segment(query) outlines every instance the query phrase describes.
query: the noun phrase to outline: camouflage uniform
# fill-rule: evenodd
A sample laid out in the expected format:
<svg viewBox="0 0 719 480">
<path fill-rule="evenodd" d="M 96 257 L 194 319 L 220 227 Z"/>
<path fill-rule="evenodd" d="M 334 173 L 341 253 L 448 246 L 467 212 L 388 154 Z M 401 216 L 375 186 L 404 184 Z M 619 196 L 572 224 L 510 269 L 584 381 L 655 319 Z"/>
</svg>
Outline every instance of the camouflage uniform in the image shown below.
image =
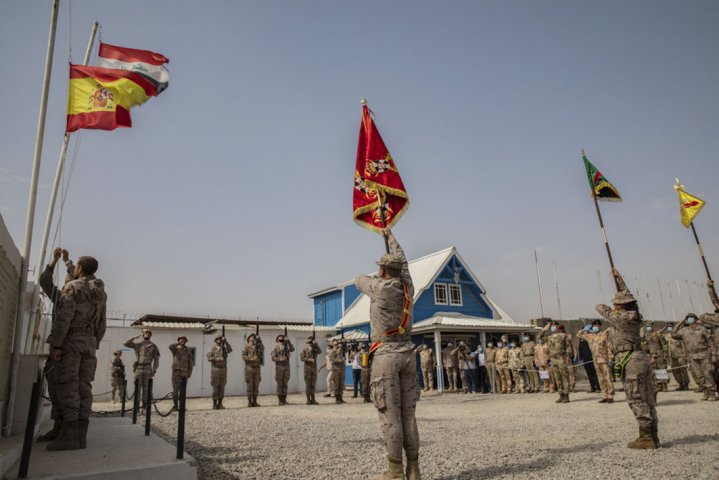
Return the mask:
<svg viewBox="0 0 719 480">
<path fill-rule="evenodd" d="M 324 366 L 328 372 L 326 380 L 327 386 L 327 393 L 323 396 L 328 397 L 333 397 L 335 389 L 334 376 L 334 370 L 332 369 L 331 354 L 332 348 L 331 344 L 329 344 L 325 355 L 325 359 Z"/>
<path fill-rule="evenodd" d="M 300 359 L 304 364 L 304 379 L 306 387 L 307 404 L 317 404 L 315 397 L 315 389 L 317 377 L 317 356 L 321 353 L 321 349 L 313 339 L 309 339 L 300 353 Z"/>
<path fill-rule="evenodd" d="M 343 347 L 339 344 L 327 352 L 327 357 L 328 363 L 328 368 L 331 368 L 334 385 L 334 391 L 335 403 L 344 403 L 343 396 L 345 385 L 345 357 Z"/>
<path fill-rule="evenodd" d="M 277 385 L 277 394 L 280 404 L 281 405 L 286 405 L 286 400 L 288 384 L 290 377 L 290 352 L 293 352 L 295 349 L 291 342 L 285 337 L 285 342 L 277 342 L 271 353 L 271 357 L 275 364 L 275 378 Z"/>
<path fill-rule="evenodd" d="M 178 343 L 174 343 L 169 346 L 169 350 L 173 353 L 172 372 L 173 398 L 173 403 L 175 408 L 178 409 L 178 399 L 181 382 L 182 379 L 190 379 L 194 365 L 194 360 L 190 349 Z"/>
<path fill-rule="evenodd" d="M 569 401 L 569 393 L 570 389 L 567 359 L 571 348 L 569 339 L 567 335 L 558 329 L 556 332 L 549 335 L 546 341 L 549 351 L 549 356 L 551 364 L 551 369 L 560 397 L 557 403 Z M 540 338 L 545 337 L 546 329 L 539 334 Z"/>
<path fill-rule="evenodd" d="M 545 343 L 537 343 L 535 347 L 535 362 L 540 371 L 548 371 L 548 379 L 544 380 L 544 387 L 543 391 L 546 393 L 552 393 L 556 391 L 556 384 L 555 384 L 552 372 L 549 366 L 549 346 Z"/>
<path fill-rule="evenodd" d="M 667 346 L 670 367 L 675 380 L 679 386 L 678 386 L 677 390 L 681 391 L 688 390 L 689 383 L 690 381 L 687 367 L 688 363 L 684 343 L 681 339 L 674 339 L 670 333 L 665 333 L 664 336 Z"/>
<path fill-rule="evenodd" d="M 613 274 L 619 290 L 613 301 L 616 309 L 601 304 L 596 306 L 597 311 L 612 327 L 610 334 L 611 341 L 614 351 L 615 364 L 620 367 L 624 364 L 621 375 L 627 401 L 639 425 L 639 437 L 628 444 L 629 448 L 659 448 L 658 429 L 658 419 L 656 409 L 654 375 L 649 360 L 649 356 L 640 349 L 640 329 L 642 321 L 642 317 L 638 309 L 636 301 L 627 288 L 620 274 L 614 269 Z"/>
<path fill-rule="evenodd" d="M 125 395 L 125 367 L 120 357 L 121 352 L 117 351 L 113 360 L 111 370 L 112 403 L 116 401 L 115 398 L 117 389 L 120 388 L 120 398 L 122 399 Z"/>
<path fill-rule="evenodd" d="M 211 365 L 211 379 L 213 406 L 214 409 L 223 409 L 222 401 L 224 397 L 226 382 L 227 384 L 227 355 L 232 352 L 232 347 L 225 339 L 223 342 L 222 337 L 217 337 L 215 341 L 208 351 L 207 358 Z M 218 339 L 222 340 L 220 344 L 216 343 Z"/>
<path fill-rule="evenodd" d="M 511 370 L 515 383 L 515 393 L 525 393 L 525 389 L 524 376 L 521 371 L 524 367 L 524 358 L 522 349 L 518 347 L 515 347 L 508 350 L 508 366 Z"/>
<path fill-rule="evenodd" d="M 457 382 L 458 370 L 457 359 L 456 355 L 452 355 L 453 348 L 449 346 L 442 350 L 442 362 L 446 371 L 448 379 L 448 390 L 453 391 L 457 390 Z"/>
<path fill-rule="evenodd" d="M 571 334 L 567 334 L 568 344 L 567 358 L 566 360 L 567 364 L 567 368 L 569 387 L 569 392 L 575 392 L 576 380 L 576 373 L 573 360 L 577 354 L 575 352 Z"/>
<path fill-rule="evenodd" d="M 712 349 L 712 340 L 710 331 L 697 321 L 693 324 L 688 326 L 681 323 L 671 334 L 673 338 L 683 340 L 687 354 L 694 369 L 701 374 L 703 382 L 700 386 L 703 390 L 704 394 L 704 400 L 717 400 L 714 394 L 716 389 L 713 377 L 713 365 L 711 361 Z"/>
<path fill-rule="evenodd" d="M 662 370 L 667 369 L 667 365 L 665 353 L 667 349 L 666 340 L 660 332 L 650 331 L 645 335 L 644 350 L 650 354 L 650 361 L 654 361 L 653 369 Z M 663 380 L 655 379 L 656 387 L 657 391 L 668 391 L 668 380 Z"/>
<path fill-rule="evenodd" d="M 57 397 L 56 376 L 59 371 L 57 367 L 58 362 L 54 362 L 49 356 L 45 364 L 43 372 L 46 378 L 48 387 L 48 395 L 51 402 L 51 417 L 54 421 L 54 426 L 52 430 L 38 439 L 38 441 L 49 441 L 54 439 L 60 431 L 62 420 L 61 409 Z M 54 266 L 54 262 L 50 262 L 45 269 L 39 278 L 39 284 L 45 294 L 53 304 L 53 308 L 52 317 L 54 322 L 56 308 L 56 304 L 60 297 L 61 291 L 54 284 L 53 280 Z M 65 279 L 65 284 L 72 280 L 74 273 L 75 267 L 72 261 L 69 260 L 65 262 L 67 269 L 67 273 Z"/>
<path fill-rule="evenodd" d="M 424 392 L 433 389 L 434 375 L 435 363 L 436 361 L 433 354 L 433 349 L 424 344 L 417 347 L 415 350 L 419 355 L 424 387 Z"/>
<path fill-rule="evenodd" d="M 595 333 L 582 330 L 578 332 L 577 337 L 581 339 L 585 339 L 589 344 L 592 354 L 593 362 L 595 366 L 601 390 L 604 400 L 613 400 L 615 391 L 612 380 L 612 373 L 608 364 L 611 354 L 611 347 L 609 339 L 609 330 L 606 329 Z"/>
<path fill-rule="evenodd" d="M 500 393 L 504 394 L 511 393 L 512 380 L 508 364 L 509 360 L 509 350 L 507 346 L 497 348 L 495 360 L 496 360 L 495 366 L 500 380 Z"/>
<path fill-rule="evenodd" d="M 130 339 L 124 343 L 125 347 L 134 349 L 137 357 L 137 360 L 133 369 L 135 378 L 139 380 L 138 384 L 138 388 L 134 395 L 139 395 L 139 399 L 143 408 L 145 407 L 149 379 L 153 377 L 159 365 L 160 352 L 157 346 L 149 340 L 138 342 L 133 342 L 134 339 Z"/>
<path fill-rule="evenodd" d="M 529 393 L 539 392 L 540 389 L 538 375 L 537 371 L 534 365 L 535 347 L 535 341 L 529 340 L 522 343 L 521 348 L 523 355 L 524 366 L 525 372 L 528 378 Z"/>
<path fill-rule="evenodd" d="M 488 346 L 485 350 L 485 360 L 492 394 L 493 393 L 498 393 L 501 389 L 500 383 L 495 364 L 496 362 L 496 355 L 497 349 L 496 347 Z"/>
<path fill-rule="evenodd" d="M 370 298 L 370 320 L 372 340 L 381 343 L 374 351 L 371 372 L 371 393 L 380 421 L 388 454 L 389 468 L 383 478 L 404 478 L 402 473 L 403 449 L 407 457 L 407 479 L 419 479 L 419 434 L 415 417 L 416 403 L 419 397 L 419 390 L 415 356 L 413 352 L 414 346 L 411 340 L 412 322 L 412 304 L 414 297 L 414 289 L 405 254 L 393 235 L 389 234 L 387 238 L 391 253 L 383 256 L 379 263 L 385 271 L 398 272 L 399 276 L 390 278 L 359 276 L 355 281 L 356 287 Z M 400 328 L 404 320 L 405 326 Z"/>
<path fill-rule="evenodd" d="M 261 379 L 261 360 L 264 350 L 264 345 L 260 340 L 253 343 L 249 341 L 255 337 L 254 334 L 248 337 L 248 342 L 242 350 L 242 358 L 245 363 L 246 394 L 248 399 L 248 407 L 257 407 L 261 406 L 257 402 L 257 397 L 259 394 L 259 387 Z"/>
<path fill-rule="evenodd" d="M 104 335 L 106 327 L 106 294 L 104 290 L 104 283 L 93 275 L 88 275 L 67 283 L 64 287 L 56 306 L 55 315 L 50 334 L 47 340 L 53 350 L 61 349 L 61 358 L 55 366 L 57 373 L 55 377 L 58 399 L 63 420 L 63 427 L 57 438 L 48 445 L 48 450 L 58 450 L 84 448 L 85 441 L 93 399 L 92 388 L 97 362 L 95 353 Z"/>
</svg>

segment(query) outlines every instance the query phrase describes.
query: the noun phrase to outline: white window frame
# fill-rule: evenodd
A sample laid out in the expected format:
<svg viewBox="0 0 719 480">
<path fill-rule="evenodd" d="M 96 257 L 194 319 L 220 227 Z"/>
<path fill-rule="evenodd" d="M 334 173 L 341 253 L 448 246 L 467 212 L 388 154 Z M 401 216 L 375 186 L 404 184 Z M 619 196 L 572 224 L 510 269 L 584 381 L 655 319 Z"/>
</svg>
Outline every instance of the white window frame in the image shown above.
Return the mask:
<svg viewBox="0 0 719 480">
<path fill-rule="evenodd" d="M 448 284 L 448 298 L 450 306 L 463 306 L 463 301 L 462 288 L 461 284 Z M 453 302 L 452 290 L 458 292 L 459 300 L 458 302 Z"/>
<path fill-rule="evenodd" d="M 448 291 L 447 284 L 443 283 L 435 283 L 433 288 L 435 305 L 449 305 L 449 295 Z M 438 300 L 438 296 L 437 294 L 439 289 L 442 289 L 444 292 L 444 302 Z"/>
</svg>

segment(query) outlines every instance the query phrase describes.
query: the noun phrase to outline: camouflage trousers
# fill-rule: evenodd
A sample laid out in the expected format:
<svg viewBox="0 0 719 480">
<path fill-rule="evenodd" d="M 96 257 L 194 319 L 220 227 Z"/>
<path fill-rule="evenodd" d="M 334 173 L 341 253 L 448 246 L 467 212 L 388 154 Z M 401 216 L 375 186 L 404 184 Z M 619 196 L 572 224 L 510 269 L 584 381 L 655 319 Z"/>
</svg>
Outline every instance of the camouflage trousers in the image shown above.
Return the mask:
<svg viewBox="0 0 719 480">
<path fill-rule="evenodd" d="M 613 399 L 615 391 L 612 380 L 612 373 L 609 367 L 608 363 L 595 363 L 595 368 L 600 386 L 601 391 L 603 394 L 603 398 L 608 399 Z"/>
<path fill-rule="evenodd" d="M 49 357 L 46 361 L 43 372 L 47 381 L 48 396 L 51 402 L 51 418 L 58 421 L 62 420 L 61 409 L 57 397 L 57 383 L 56 379 L 57 375 L 58 364 Z"/>
<path fill-rule="evenodd" d="M 371 396 L 378 413 L 382 431 L 389 458 L 401 460 L 403 456 L 403 449 L 408 459 L 417 459 L 419 454 L 419 435 L 415 415 L 416 405 L 419 395 L 418 379 L 414 353 L 410 351 L 402 353 L 383 353 L 375 354 L 372 365 L 371 378 Z"/>
<path fill-rule="evenodd" d="M 432 364 L 433 363 L 421 364 L 421 369 L 423 378 L 423 382 L 425 390 L 429 390 L 433 388 L 434 380 L 434 368 Z"/>
<path fill-rule="evenodd" d="M 511 391 L 511 386 L 512 382 L 509 368 L 508 367 L 508 363 L 497 363 L 496 368 L 500 381 L 500 389 L 501 393 L 507 393 Z"/>
<path fill-rule="evenodd" d="M 135 394 L 139 396 L 139 401 L 144 409 L 146 403 L 147 397 L 147 392 L 149 383 L 149 379 L 153 377 L 152 368 L 149 366 L 138 366 L 135 372 L 135 377 L 138 381 L 138 388 Z"/>
<path fill-rule="evenodd" d="M 686 365 L 688 364 L 687 359 L 683 357 L 670 357 L 670 363 L 672 370 L 673 375 L 675 380 L 682 389 L 688 387 L 690 381 L 689 376 Z"/>
<path fill-rule="evenodd" d="M 251 365 L 245 365 L 246 396 L 259 396 L 259 386 L 261 379 L 261 368 L 258 364 L 257 366 Z"/>
<path fill-rule="evenodd" d="M 528 386 L 529 390 L 535 392 L 539 392 L 539 380 L 537 371 L 533 364 L 534 356 L 524 356 L 524 364 L 525 372 L 528 378 Z"/>
<path fill-rule="evenodd" d="M 218 367 L 213 366 L 211 369 L 211 376 L 212 396 L 213 400 L 216 400 L 224 398 L 224 394 L 225 388 L 227 381 L 227 370 L 226 366 Z"/>
<path fill-rule="evenodd" d="M 370 400 L 370 375 L 371 371 L 370 368 L 362 368 L 361 377 L 362 395 L 365 400 Z"/>
<path fill-rule="evenodd" d="M 92 393 L 92 382 L 94 378 L 97 362 L 95 355 L 96 349 L 96 341 L 94 337 L 82 335 L 70 335 L 62 346 L 62 357 L 55 365 L 56 396 L 63 421 L 69 422 L 88 419 L 91 411 L 93 398 Z"/>
<path fill-rule="evenodd" d="M 574 391 L 576 384 L 576 370 L 573 363 L 571 359 L 567 358 L 566 362 L 567 364 L 567 371 L 569 386 L 569 391 Z"/>
<path fill-rule="evenodd" d="M 290 377 L 290 371 L 289 362 L 285 363 L 277 362 L 275 366 L 275 378 L 277 386 L 277 396 L 283 396 L 287 395 L 288 384 Z"/>
<path fill-rule="evenodd" d="M 544 392 L 552 393 L 556 391 L 556 383 L 554 380 L 554 376 L 551 369 L 548 365 L 539 366 L 539 370 L 548 372 L 548 379 L 543 381 L 544 385 L 543 388 Z"/>
<path fill-rule="evenodd" d="M 173 401 L 177 401 L 179 397 L 179 393 L 182 379 L 189 379 L 189 372 L 183 370 L 177 369 L 173 369 L 172 374 L 173 397 Z"/>
<path fill-rule="evenodd" d="M 488 379 L 490 386 L 490 391 L 493 393 L 497 393 L 501 390 L 501 386 L 499 377 L 494 363 L 487 363 L 486 366 L 488 375 Z"/>
<path fill-rule="evenodd" d="M 448 380 L 447 390 L 456 390 L 458 382 L 457 381 L 458 374 L 457 367 L 447 367 L 445 369 L 447 374 Z"/>
<path fill-rule="evenodd" d="M 335 396 L 342 396 L 344 392 L 345 386 L 345 367 L 344 362 L 340 364 L 332 364 L 332 370 L 334 386 L 334 392 Z"/>
<path fill-rule="evenodd" d="M 692 358 L 691 360 L 692 369 L 696 371 L 700 376 L 702 383 L 697 386 L 703 389 L 704 392 L 711 393 L 716 390 L 714 379 L 714 366 L 709 358 L 696 359 Z"/>
<path fill-rule="evenodd" d="M 314 395 L 315 391 L 317 376 L 317 371 L 314 364 L 309 365 L 305 363 L 304 372 L 304 379 L 306 387 L 306 395 Z"/>
<path fill-rule="evenodd" d="M 626 397 L 628 404 L 634 415 L 640 427 L 648 429 L 657 425 L 658 419 L 656 411 L 655 390 L 654 373 L 650 363 L 648 354 L 641 351 L 636 351 L 626 365 L 623 372 L 622 379 Z M 624 354 L 618 353 L 617 357 Z"/>
<path fill-rule="evenodd" d="M 124 398 L 125 392 L 125 386 L 124 384 L 125 380 L 125 376 L 117 376 L 113 375 L 111 378 L 112 396 L 112 400 L 115 400 L 116 393 L 119 388 L 120 392 L 120 399 Z"/>
<path fill-rule="evenodd" d="M 551 358 L 551 369 L 557 389 L 558 393 L 563 394 L 567 394 L 570 392 L 569 371 L 566 357 L 560 358 Z"/>
<path fill-rule="evenodd" d="M 526 387 L 524 379 L 524 373 L 518 368 L 512 368 L 511 371 L 515 384 L 515 392 L 519 393 L 523 393 L 526 391 Z"/>
<path fill-rule="evenodd" d="M 328 369 L 328 373 L 326 381 L 327 383 L 327 394 L 334 394 L 335 390 L 334 371 L 330 366 L 330 369 Z"/>
<path fill-rule="evenodd" d="M 656 357 L 656 363 L 654 367 L 652 368 L 657 369 L 666 369 L 667 367 L 666 357 L 662 354 Z M 657 386 L 657 387 L 661 388 L 661 384 L 662 385 L 668 384 L 668 379 L 666 380 L 660 380 L 655 378 L 655 382 Z"/>
</svg>

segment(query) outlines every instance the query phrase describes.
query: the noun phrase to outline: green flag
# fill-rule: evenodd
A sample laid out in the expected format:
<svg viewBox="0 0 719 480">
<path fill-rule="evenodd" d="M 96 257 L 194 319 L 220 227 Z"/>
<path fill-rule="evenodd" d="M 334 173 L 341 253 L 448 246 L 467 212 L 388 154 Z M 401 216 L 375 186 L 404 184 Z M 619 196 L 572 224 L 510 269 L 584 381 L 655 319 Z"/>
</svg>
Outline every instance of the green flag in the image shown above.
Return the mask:
<svg viewBox="0 0 719 480">
<path fill-rule="evenodd" d="M 582 155 L 587 174 L 587 177 L 593 194 L 598 200 L 622 202 L 622 200 L 620 195 L 617 190 L 587 158 L 583 149 L 582 151 Z"/>
</svg>

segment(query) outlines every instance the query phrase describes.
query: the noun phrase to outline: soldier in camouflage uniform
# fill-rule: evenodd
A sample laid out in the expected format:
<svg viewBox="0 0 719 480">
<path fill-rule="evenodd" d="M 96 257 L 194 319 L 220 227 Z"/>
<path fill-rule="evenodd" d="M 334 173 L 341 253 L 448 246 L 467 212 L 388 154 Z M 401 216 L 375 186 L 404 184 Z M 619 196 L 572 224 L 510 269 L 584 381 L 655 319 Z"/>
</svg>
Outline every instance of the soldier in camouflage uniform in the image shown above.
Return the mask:
<svg viewBox="0 0 719 480">
<path fill-rule="evenodd" d="M 671 334 L 674 329 L 674 323 L 670 322 L 659 332 L 665 332 L 663 334 L 667 347 L 668 362 L 675 380 L 678 385 L 676 391 L 683 391 L 689 389 L 689 376 L 687 367 L 688 363 L 684 343 L 681 339 L 674 339 Z"/>
<path fill-rule="evenodd" d="M 47 450 L 72 450 L 86 447 L 86 440 L 93 397 L 92 388 L 97 362 L 95 353 L 104 335 L 106 328 L 106 295 L 103 282 L 94 275 L 98 267 L 98 262 L 94 257 L 84 256 L 78 259 L 73 280 L 67 283 L 63 288 L 55 309 L 55 317 L 52 323 L 51 332 L 47 340 L 51 347 L 51 355 L 58 371 L 56 377 L 57 399 L 61 407 L 63 422 L 61 430 L 57 437 L 47 446 Z"/>
<path fill-rule="evenodd" d="M 535 362 L 540 371 L 546 371 L 548 378 L 544 382 L 543 393 L 553 393 L 556 391 L 556 387 L 551 370 L 549 366 L 549 348 L 543 339 L 538 339 L 535 348 Z"/>
<path fill-rule="evenodd" d="M 433 387 L 434 378 L 435 360 L 432 348 L 425 344 L 420 344 L 414 351 L 419 354 L 420 359 L 420 363 L 423 379 L 424 387 L 423 391 L 430 391 Z"/>
<path fill-rule="evenodd" d="M 713 347 L 712 354 L 712 362 L 714 366 L 714 379 L 716 388 L 719 392 L 719 298 L 714 288 L 713 280 L 709 280 L 707 283 L 710 298 L 715 309 L 715 313 L 707 313 L 700 316 L 700 321 L 708 327 L 712 332 L 712 343 Z"/>
<path fill-rule="evenodd" d="M 567 360 L 570 350 L 570 340 L 564 332 L 564 325 L 557 325 L 556 322 L 548 322 L 539 335 L 540 338 L 545 338 L 547 331 L 551 332 L 547 339 L 547 344 L 549 348 L 549 356 L 551 364 L 551 368 L 559 395 L 558 400 L 554 403 L 568 403 L 570 387 Z"/>
<path fill-rule="evenodd" d="M 613 399 L 615 391 L 613 386 L 612 377 L 612 373 L 608 364 L 612 351 L 609 339 L 609 329 L 601 330 L 602 320 L 595 320 L 592 324 L 590 331 L 580 330 L 577 335 L 578 338 L 586 340 L 589 344 L 598 379 L 603 397 L 598 403 L 614 403 Z"/>
<path fill-rule="evenodd" d="M 173 353 L 172 372 L 173 398 L 173 407 L 178 410 L 178 400 L 180 387 L 182 379 L 190 379 L 194 365 L 194 359 L 191 350 L 186 346 L 188 339 L 184 336 L 177 338 L 177 343 L 170 344 L 169 349 Z"/>
<path fill-rule="evenodd" d="M 487 346 L 485 350 L 485 359 L 488 377 L 490 388 L 491 393 L 497 393 L 502 389 L 499 385 L 499 376 L 498 376 L 495 363 L 496 363 L 496 355 L 497 349 L 492 342 L 488 342 Z"/>
<path fill-rule="evenodd" d="M 207 358 L 211 365 L 211 380 L 213 405 L 213 409 L 225 409 L 222 403 L 224 396 L 225 386 L 227 382 L 227 355 L 232 352 L 232 348 L 224 336 L 219 335 L 215 337 L 213 345 L 208 349 Z"/>
<path fill-rule="evenodd" d="M 121 400 L 125 395 L 125 366 L 121 359 L 122 351 L 118 350 L 114 352 L 114 357 L 111 368 L 111 381 L 112 393 L 111 397 L 114 404 L 116 401 L 116 392 L 119 387 Z"/>
<path fill-rule="evenodd" d="M 665 370 L 667 367 L 666 357 L 665 353 L 667 349 L 666 340 L 660 331 L 654 331 L 652 325 L 646 325 L 645 330 L 644 342 L 643 349 L 650 354 L 650 363 L 655 370 Z M 668 380 L 663 380 L 655 379 L 656 387 L 656 391 L 668 392 Z"/>
<path fill-rule="evenodd" d="M 522 370 L 524 367 L 524 359 L 522 349 L 518 347 L 514 342 L 511 342 L 508 354 L 508 366 L 511 370 L 515 383 L 515 389 L 514 393 L 526 393 L 525 387 L 524 376 Z"/>
<path fill-rule="evenodd" d="M 500 393 L 504 394 L 511 393 L 512 387 L 512 383 L 510 371 L 508 363 L 509 361 L 509 350 L 505 343 L 501 341 L 497 345 L 497 349 L 495 359 L 495 365 L 500 381 Z"/>
<path fill-rule="evenodd" d="M 326 368 L 331 369 L 334 385 L 334 391 L 335 403 L 338 404 L 347 403 L 343 400 L 343 396 L 345 385 L 345 356 L 343 346 L 335 339 L 331 342 L 332 348 L 328 350 L 327 357 L 328 364 Z"/>
<path fill-rule="evenodd" d="M 448 391 L 457 391 L 457 382 L 458 372 L 457 357 L 451 353 L 454 349 L 453 345 L 450 341 L 445 349 L 442 350 L 442 360 L 448 379 Z"/>
<path fill-rule="evenodd" d="M 61 291 L 54 284 L 53 280 L 54 268 L 61 256 L 67 268 L 67 272 L 64 283 L 66 284 L 74 278 L 75 267 L 73 263 L 69 258 L 68 251 L 58 247 L 53 251 L 53 258 L 48 264 L 39 278 L 39 283 L 44 293 L 53 304 L 53 322 L 55 316 L 56 304 L 60 297 Z M 61 408 L 58 402 L 57 398 L 56 375 L 59 370 L 56 366 L 51 357 L 47 357 L 43 372 L 47 380 L 48 390 L 48 395 L 52 404 L 51 413 L 51 417 L 54 422 L 53 428 L 48 432 L 37 439 L 38 442 L 47 442 L 55 439 L 61 430 L 62 422 Z"/>
<path fill-rule="evenodd" d="M 576 373 L 574 365 L 574 360 L 576 355 L 572 338 L 573 338 L 571 334 L 566 334 L 567 336 L 569 348 L 568 347 L 566 363 L 567 361 L 567 369 L 569 385 L 569 392 L 575 392 L 576 380 Z"/>
<path fill-rule="evenodd" d="M 124 347 L 131 348 L 135 351 L 137 358 L 133 370 L 136 379 L 138 379 L 138 387 L 134 395 L 139 395 L 142 408 L 146 407 L 147 392 L 149 379 L 154 376 L 159 366 L 160 353 L 158 347 L 150 341 L 152 334 L 151 330 L 146 330 L 141 334 L 132 338 L 125 342 Z M 143 342 L 133 342 L 139 338 L 143 338 Z"/>
<path fill-rule="evenodd" d="M 257 402 L 257 397 L 259 394 L 259 386 L 261 379 L 261 360 L 264 350 L 264 346 L 260 338 L 253 333 L 247 337 L 247 343 L 242 352 L 242 358 L 245 363 L 246 394 L 248 399 L 248 407 L 261 407 Z"/>
<path fill-rule="evenodd" d="M 683 319 L 672 333 L 672 338 L 684 340 L 686 351 L 693 368 L 702 375 L 703 384 L 699 387 L 703 389 L 704 396 L 702 400 L 717 401 L 715 394 L 716 389 L 713 377 L 713 365 L 711 361 L 713 344 L 712 343 L 711 332 L 699 322 L 696 314 L 690 313 Z"/>
<path fill-rule="evenodd" d="M 601 304 L 596 306 L 596 310 L 612 327 L 610 334 L 611 341 L 614 351 L 615 369 L 621 369 L 621 376 L 628 404 L 639 424 L 639 437 L 628 444 L 628 448 L 639 449 L 654 449 L 659 447 L 658 428 L 658 419 L 656 411 L 654 376 L 649 360 L 649 356 L 640 349 L 640 333 L 642 317 L 639 311 L 636 299 L 632 296 L 618 271 L 614 268 L 612 272 L 619 291 L 613 299 L 614 308 Z"/>
<path fill-rule="evenodd" d="M 377 264 L 381 267 L 377 276 L 358 276 L 355 281 L 356 287 L 370 298 L 370 321 L 372 338 L 375 342 L 371 375 L 371 394 L 378 412 L 388 454 L 388 470 L 378 478 L 383 479 L 403 479 L 403 450 L 407 458 L 406 479 L 411 480 L 420 480 L 419 457 L 419 436 L 415 414 L 419 391 L 416 362 L 411 339 L 414 289 L 406 258 L 402 249 L 393 235 L 387 230 L 386 235 L 391 253 L 384 255 Z"/>
<path fill-rule="evenodd" d="M 534 365 L 535 353 L 535 343 L 528 335 L 524 335 L 522 345 L 521 343 L 521 348 L 523 355 L 525 373 L 528 378 L 529 393 L 537 393 L 540 391 L 538 374 Z"/>
<path fill-rule="evenodd" d="M 317 377 L 317 357 L 322 351 L 315 341 L 314 336 L 309 336 L 303 349 L 300 354 L 300 359 L 304 364 L 304 379 L 306 386 L 307 405 L 317 405 L 318 403 L 315 399 L 315 389 Z"/>
<path fill-rule="evenodd" d="M 280 405 L 288 405 L 286 400 L 288 384 L 290 376 L 290 355 L 295 349 L 288 337 L 279 334 L 276 338 L 276 344 L 271 353 L 271 357 L 275 364 L 275 378 L 277 386 L 277 394 Z"/>
<path fill-rule="evenodd" d="M 370 388 L 371 371 L 368 350 L 368 345 L 365 343 L 361 343 L 359 353 L 361 357 L 361 380 L 363 403 L 371 403 L 371 386 Z"/>
</svg>

